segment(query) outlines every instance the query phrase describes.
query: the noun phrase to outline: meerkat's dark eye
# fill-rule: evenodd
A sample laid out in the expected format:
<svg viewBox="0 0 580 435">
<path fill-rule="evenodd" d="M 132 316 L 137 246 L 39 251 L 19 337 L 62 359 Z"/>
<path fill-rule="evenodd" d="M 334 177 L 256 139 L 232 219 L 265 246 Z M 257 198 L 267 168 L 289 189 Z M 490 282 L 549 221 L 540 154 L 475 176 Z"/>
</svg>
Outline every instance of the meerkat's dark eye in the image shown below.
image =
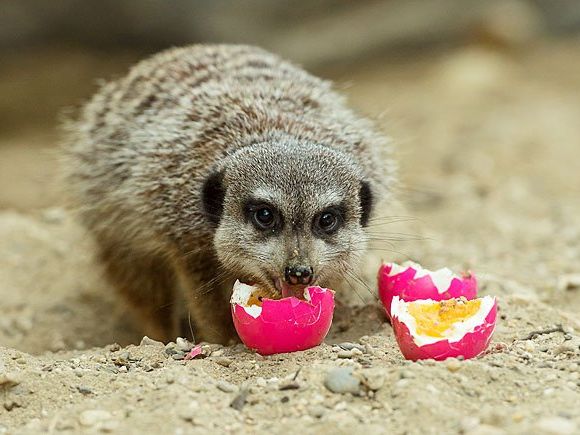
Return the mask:
<svg viewBox="0 0 580 435">
<path fill-rule="evenodd" d="M 314 225 L 316 231 L 320 233 L 329 234 L 336 232 L 341 224 L 341 215 L 336 210 L 330 209 L 322 212 L 315 218 Z"/>
<path fill-rule="evenodd" d="M 278 210 L 272 205 L 260 201 L 250 200 L 244 205 L 244 211 L 247 219 L 256 229 L 267 232 L 275 232 L 281 228 L 283 224 L 282 216 Z"/>
<path fill-rule="evenodd" d="M 256 224 L 265 229 L 271 228 L 275 222 L 275 214 L 273 210 L 267 207 L 262 207 L 257 209 L 254 213 L 254 219 Z"/>
<path fill-rule="evenodd" d="M 247 215 L 252 224 L 259 230 L 265 231 L 268 230 L 274 230 L 278 228 L 280 223 L 280 218 L 279 214 L 276 209 L 268 205 L 260 204 L 262 205 L 252 205 L 247 206 Z"/>
</svg>

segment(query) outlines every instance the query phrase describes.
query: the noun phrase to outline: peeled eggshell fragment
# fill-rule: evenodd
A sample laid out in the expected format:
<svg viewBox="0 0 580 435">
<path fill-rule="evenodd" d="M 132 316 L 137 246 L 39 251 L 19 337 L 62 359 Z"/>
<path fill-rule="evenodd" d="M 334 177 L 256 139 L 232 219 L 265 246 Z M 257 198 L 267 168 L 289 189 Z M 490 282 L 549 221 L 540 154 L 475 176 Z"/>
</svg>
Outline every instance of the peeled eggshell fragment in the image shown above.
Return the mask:
<svg viewBox="0 0 580 435">
<path fill-rule="evenodd" d="M 254 287 L 236 281 L 231 300 L 231 308 L 235 328 L 240 338 L 245 345 L 263 355 L 291 352 L 308 349 L 318 345 L 323 341 L 329 330 L 332 322 L 334 307 L 334 294 L 332 290 L 314 286 L 305 288 L 306 301 L 293 297 L 289 297 L 277 300 L 266 298 L 261 298 L 261 306 L 257 304 L 248 305 L 258 289 Z"/>
<path fill-rule="evenodd" d="M 470 300 L 476 298 L 477 292 L 477 282 L 474 274 L 468 273 L 458 276 L 446 267 L 435 271 L 431 271 L 423 268 L 418 264 L 411 262 L 407 262 L 402 265 L 394 263 L 386 263 L 381 266 L 378 275 L 378 282 L 379 296 L 386 310 L 388 316 L 391 317 L 391 304 L 393 297 L 397 296 L 404 301 L 413 301 L 423 299 L 431 299 L 436 301 L 457 298 L 462 296 Z"/>
<path fill-rule="evenodd" d="M 475 357 L 484 351 L 488 346 L 495 328 L 497 312 L 497 300 L 493 297 L 487 296 L 469 302 L 478 303 L 477 311 L 450 324 L 446 330 L 440 333 L 425 332 L 412 313 L 411 306 L 415 304 L 429 305 L 441 304 L 441 301 L 427 300 L 419 300 L 411 302 L 407 302 L 395 296 L 392 301 L 391 311 L 393 327 L 397 342 L 405 358 L 412 360 L 428 359 L 443 360 L 451 357 L 468 359 Z M 433 322 L 433 330 L 437 329 L 437 322 Z"/>
</svg>

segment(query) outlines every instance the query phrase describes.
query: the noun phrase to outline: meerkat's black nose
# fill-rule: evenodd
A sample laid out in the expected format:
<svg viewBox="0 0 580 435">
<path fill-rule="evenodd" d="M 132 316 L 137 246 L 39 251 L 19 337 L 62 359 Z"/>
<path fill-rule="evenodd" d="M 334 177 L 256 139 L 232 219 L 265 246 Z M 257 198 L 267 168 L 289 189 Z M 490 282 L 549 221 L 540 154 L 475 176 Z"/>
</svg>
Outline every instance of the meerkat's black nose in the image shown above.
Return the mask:
<svg viewBox="0 0 580 435">
<path fill-rule="evenodd" d="M 288 284 L 293 285 L 309 285 L 313 281 L 314 275 L 312 267 L 300 266 L 294 266 L 292 267 L 286 267 L 285 272 L 285 279 Z"/>
</svg>

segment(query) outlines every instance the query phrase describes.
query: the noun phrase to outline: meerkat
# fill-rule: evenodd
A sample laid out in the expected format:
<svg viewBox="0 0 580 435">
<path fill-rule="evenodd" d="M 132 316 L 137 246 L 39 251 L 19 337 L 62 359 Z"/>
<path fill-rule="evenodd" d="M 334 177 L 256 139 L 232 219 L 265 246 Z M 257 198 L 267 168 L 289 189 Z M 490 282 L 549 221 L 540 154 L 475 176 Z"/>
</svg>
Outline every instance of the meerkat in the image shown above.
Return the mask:
<svg viewBox="0 0 580 435">
<path fill-rule="evenodd" d="M 67 175 L 80 219 L 96 241 L 99 257 L 110 280 L 141 319 L 144 333 L 164 341 L 175 337 L 184 318 L 191 315 L 197 340 L 224 343 L 234 336 L 229 301 L 233 282 L 237 279 L 265 287 L 273 296 L 299 295 L 308 284 L 338 288 L 346 272 L 356 267 L 368 241 L 367 226 L 377 202 L 389 195 L 394 175 L 390 160 L 381 158 L 389 143 L 370 121 L 356 114 L 331 84 L 264 50 L 242 45 L 196 45 L 164 51 L 135 65 L 125 77 L 108 83 L 87 103 L 69 127 Z"/>
</svg>

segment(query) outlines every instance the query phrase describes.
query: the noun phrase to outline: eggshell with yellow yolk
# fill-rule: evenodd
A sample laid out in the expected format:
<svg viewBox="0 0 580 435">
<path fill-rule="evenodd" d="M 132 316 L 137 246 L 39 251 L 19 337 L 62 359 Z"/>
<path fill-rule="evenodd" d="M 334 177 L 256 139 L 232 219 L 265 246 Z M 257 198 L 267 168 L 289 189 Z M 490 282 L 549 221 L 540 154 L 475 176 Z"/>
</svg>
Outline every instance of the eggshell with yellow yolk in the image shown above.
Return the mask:
<svg viewBox="0 0 580 435">
<path fill-rule="evenodd" d="M 418 334 L 414 320 L 408 312 L 408 303 L 395 296 L 392 301 L 391 311 L 392 315 L 392 323 L 396 339 L 403 355 L 407 359 L 414 361 L 424 359 L 444 360 L 451 357 L 468 359 L 478 356 L 488 347 L 495 328 L 497 313 L 497 302 L 494 297 L 488 296 L 481 298 L 481 304 L 477 314 L 459 324 L 454 324 L 454 328 L 446 337 L 440 338 L 422 335 Z M 420 300 L 409 303 L 428 303 L 433 301 Z"/>
<path fill-rule="evenodd" d="M 235 328 L 242 342 L 249 348 L 263 355 L 292 352 L 309 349 L 322 343 L 328 332 L 332 322 L 334 307 L 334 292 L 329 289 L 314 286 L 305 288 L 305 300 L 294 297 L 288 297 L 277 300 L 264 298 L 261 304 L 248 306 L 247 303 L 256 287 L 246 285 L 237 281 L 234 287 L 231 302 L 231 309 Z"/>
</svg>

